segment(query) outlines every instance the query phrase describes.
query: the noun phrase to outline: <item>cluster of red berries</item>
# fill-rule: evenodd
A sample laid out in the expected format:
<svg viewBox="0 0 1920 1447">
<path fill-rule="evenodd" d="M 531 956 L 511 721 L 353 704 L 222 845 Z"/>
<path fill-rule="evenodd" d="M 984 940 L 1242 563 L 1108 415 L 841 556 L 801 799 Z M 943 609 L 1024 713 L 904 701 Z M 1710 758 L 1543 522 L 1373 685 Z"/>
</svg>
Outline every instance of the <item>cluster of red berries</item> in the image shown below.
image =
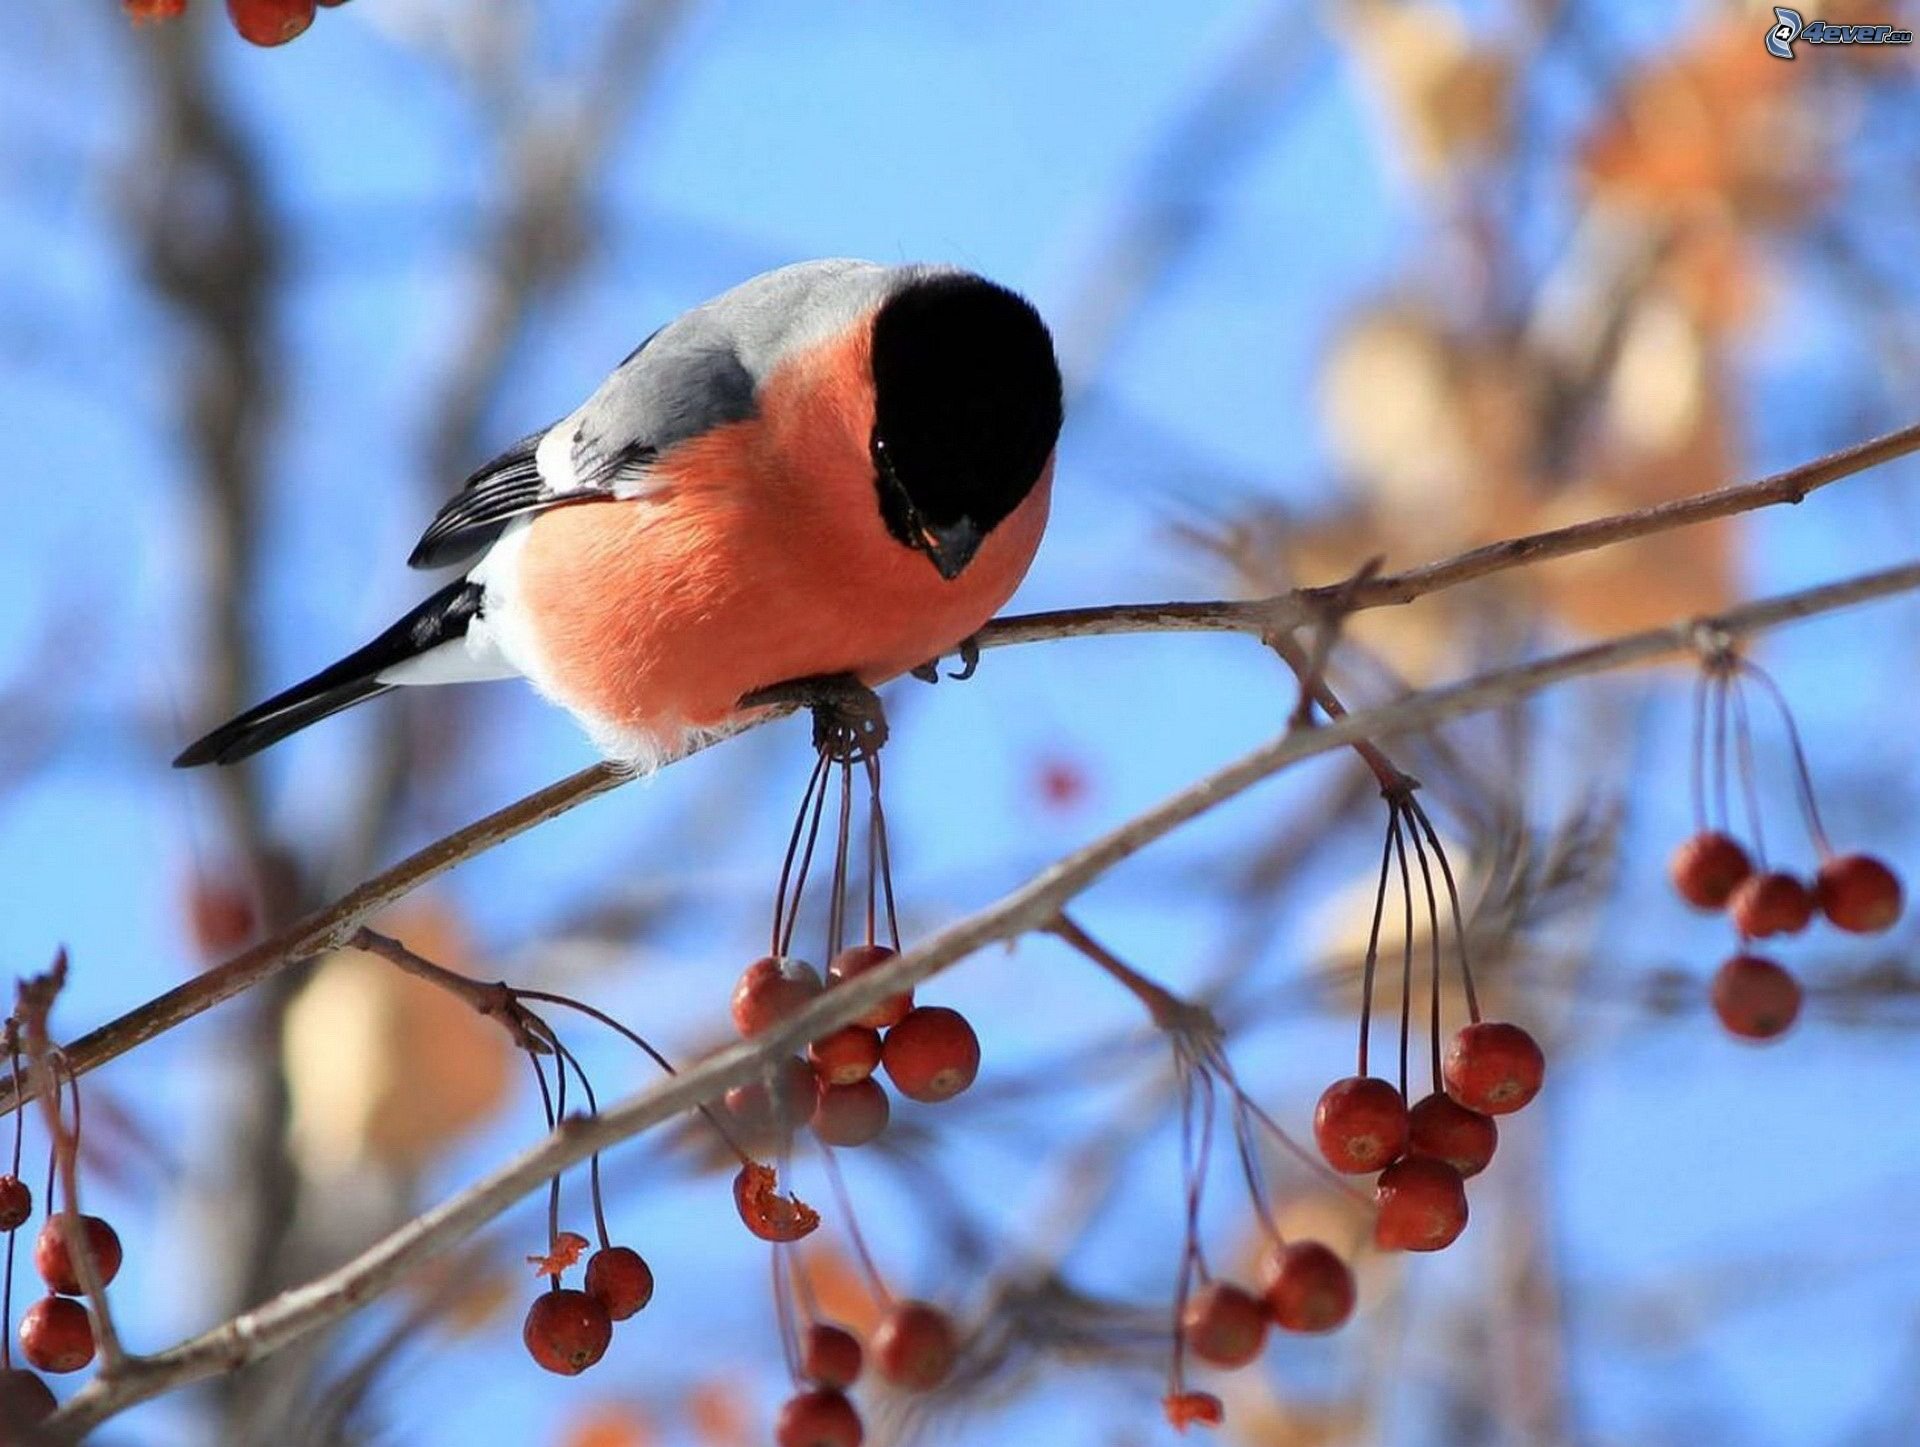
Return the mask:
<svg viewBox="0 0 1920 1447">
<path fill-rule="evenodd" d="M 884 731 L 850 729 L 816 714 L 816 762 L 800 804 L 775 893 L 770 953 L 747 966 L 732 992 L 730 1010 L 735 1029 L 748 1040 L 783 1025 L 825 993 L 849 985 L 897 957 L 899 942 L 877 752 Z M 774 1194 L 772 1169 L 749 1161 L 735 1179 L 736 1204 L 750 1231 L 775 1244 L 774 1305 L 796 1391 L 782 1406 L 775 1424 L 776 1447 L 861 1447 L 865 1426 L 848 1394 L 869 1359 L 876 1375 L 900 1392 L 929 1393 L 947 1381 L 959 1355 L 959 1337 L 947 1313 L 923 1301 L 893 1300 L 868 1250 L 831 1150 L 822 1154 L 874 1298 L 886 1307 L 866 1347 L 847 1329 L 820 1319 L 796 1243 L 819 1226 L 819 1216 L 799 1200 Z M 853 1021 L 809 1043 L 805 1054 L 780 1061 L 762 1078 L 726 1092 L 723 1115 L 731 1133 L 752 1151 L 784 1156 L 803 1125 L 826 1147 L 862 1147 L 882 1134 L 892 1113 L 882 1074 L 903 1097 L 929 1104 L 949 1100 L 972 1086 L 980 1066 L 980 1042 L 963 1014 L 943 1007 L 919 1006 L 910 989 L 881 997 Z M 827 800 L 838 782 L 838 826 L 831 840 L 831 882 L 826 901 L 826 975 L 794 954 L 793 942 Z M 853 860 L 854 766 L 863 768 L 867 792 L 864 944 L 847 945 Z M 893 945 L 875 942 L 883 920 Z"/>
<path fill-rule="evenodd" d="M 305 32 L 313 22 L 317 8 L 335 8 L 347 0 L 225 0 L 230 23 L 241 37 L 256 45 L 270 47 L 284 44 Z M 124 9 L 136 23 L 177 18 L 185 12 L 188 0 L 123 0 Z"/>
<path fill-rule="evenodd" d="M 564 1232 L 548 1255 L 533 1260 L 550 1279 L 550 1287 L 533 1301 L 523 1324 L 523 1341 L 530 1355 L 544 1369 L 562 1375 L 576 1375 L 599 1362 L 610 1344 L 614 1324 L 638 1314 L 652 1299 L 655 1279 L 642 1255 L 627 1246 L 604 1245 L 587 1259 L 582 1290 L 562 1286 L 563 1272 L 571 1267 L 588 1242 L 581 1235 Z"/>
<path fill-rule="evenodd" d="M 1440 839 L 1408 783 L 1386 793 L 1390 817 L 1363 975 L 1357 1072 L 1328 1086 L 1317 1103 L 1313 1125 L 1320 1156 L 1337 1172 L 1356 1175 L 1376 1173 L 1374 1240 L 1384 1250 L 1437 1251 L 1455 1242 L 1469 1219 L 1465 1181 L 1488 1167 L 1498 1144 L 1496 1117 L 1518 1111 L 1534 1099 L 1544 1082 L 1545 1060 L 1537 1041 L 1517 1024 L 1482 1019 L 1471 973 L 1457 884 Z M 1391 866 L 1397 860 L 1404 914 L 1398 1084 L 1368 1073 L 1373 993 Z M 1424 888 L 1429 949 L 1428 1032 L 1432 1089 L 1409 1105 L 1409 1048 L 1414 1010 L 1414 874 L 1410 854 Z M 1469 1022 L 1442 1048 L 1441 1010 L 1442 936 L 1435 872 L 1444 881 Z"/>
<path fill-rule="evenodd" d="M 775 893 L 769 954 L 748 965 L 731 994 L 731 1016 L 738 1033 L 749 1039 L 784 1023 L 828 990 L 846 985 L 896 958 L 899 938 L 876 744 L 851 731 L 829 725 L 815 727 L 817 757 L 797 812 Z M 931 1104 L 950 1100 L 973 1085 L 981 1060 L 980 1041 L 964 1015 L 947 1007 L 917 1005 L 911 990 L 883 997 L 849 1024 L 811 1042 L 805 1056 L 783 1060 L 762 1079 L 727 1092 L 726 1113 L 752 1151 L 784 1153 L 797 1129 L 808 1124 L 819 1141 L 830 1147 L 860 1147 L 880 1136 L 891 1118 L 891 1105 L 881 1074 L 907 1099 Z M 837 781 L 839 800 L 826 905 L 826 976 L 794 954 L 793 943 L 826 807 Z M 849 883 L 853 876 L 853 770 L 863 768 L 867 792 L 864 944 L 845 945 L 850 919 Z M 875 943 L 883 924 L 892 946 Z"/>
<path fill-rule="evenodd" d="M 1467 1225 L 1468 1207 L 1464 1181 L 1485 1169 L 1496 1151 L 1498 1132 L 1494 1117 L 1520 1110 L 1535 1097 L 1543 1084 L 1545 1064 L 1542 1050 L 1527 1031 L 1508 1022 L 1476 1021 L 1461 1029 L 1451 1041 L 1440 1064 L 1441 1086 L 1409 1108 L 1403 1089 L 1379 1077 L 1356 1075 L 1334 1082 L 1320 1097 L 1314 1116 L 1314 1135 L 1322 1156 L 1334 1170 L 1349 1174 L 1379 1173 L 1375 1189 L 1375 1243 L 1386 1250 L 1437 1251 L 1453 1243 Z"/>
<path fill-rule="evenodd" d="M 1260 1356 L 1272 1328 L 1311 1335 L 1335 1330 L 1349 1320 L 1357 1301 L 1353 1272 L 1335 1251 L 1317 1240 L 1284 1240 L 1273 1221 L 1259 1143 L 1262 1132 L 1288 1154 L 1312 1166 L 1312 1157 L 1277 1125 L 1241 1085 L 1212 1016 L 1203 1010 L 1170 1008 L 1170 1000 L 1157 1000 L 1155 1017 L 1170 1038 L 1179 1085 L 1185 1232 L 1173 1303 L 1174 1329 L 1168 1381 L 1161 1407 L 1169 1423 L 1182 1432 L 1192 1425 L 1219 1426 L 1225 1409 L 1217 1395 L 1189 1388 L 1185 1377 L 1188 1357 L 1227 1371 L 1246 1367 Z M 1210 1271 L 1200 1231 L 1215 1139 L 1218 1096 L 1225 1090 L 1239 1173 L 1255 1218 L 1269 1240 L 1255 1290 Z M 1144 979 L 1070 921 L 1059 932 L 1082 952 L 1133 979 Z"/>
<path fill-rule="evenodd" d="M 941 1006 L 917 1006 L 910 991 L 886 997 L 854 1021 L 811 1043 L 805 1057 L 789 1057 L 764 1079 L 735 1088 L 726 1095 L 727 1114 L 752 1150 L 780 1151 L 800 1125 L 810 1125 L 817 1138 L 829 1146 L 857 1147 L 876 1139 L 891 1118 L 889 1098 L 878 1077 L 882 1073 L 904 1097 L 925 1103 L 941 1103 L 963 1092 L 975 1081 L 980 1063 L 980 1043 L 969 1022 L 960 1012 Z M 770 955 L 751 963 L 734 987 L 731 1004 L 732 1020 L 742 1037 L 752 1037 L 786 1021 L 828 989 L 844 984 L 892 960 L 895 950 L 870 943 L 845 949 L 834 956 L 824 977 L 804 960 Z"/>
<path fill-rule="evenodd" d="M 1329 1246 L 1315 1240 L 1274 1241 L 1262 1260 L 1259 1292 L 1216 1277 L 1203 1283 L 1188 1296 L 1180 1316 L 1180 1338 L 1184 1350 L 1209 1365 L 1232 1371 L 1253 1363 L 1263 1351 L 1270 1327 L 1298 1334 L 1320 1334 L 1336 1330 L 1350 1318 L 1356 1302 L 1356 1284 L 1350 1268 Z M 1162 1405 L 1175 1427 L 1220 1425 L 1224 1417 L 1223 1405 L 1214 1394 L 1181 1389 L 1168 1394 Z"/>
<path fill-rule="evenodd" d="M 1791 1027 L 1802 1008 L 1802 990 L 1798 978 L 1777 962 L 1749 951 L 1751 941 L 1801 934 L 1819 914 L 1846 933 L 1869 934 L 1888 930 L 1903 913 L 1903 886 L 1895 870 L 1871 854 L 1836 854 L 1824 829 L 1804 749 L 1784 694 L 1765 671 L 1727 651 L 1707 660 L 1696 696 L 1692 780 L 1696 832 L 1677 847 L 1669 862 L 1669 877 L 1677 893 L 1697 910 L 1727 913 L 1741 941 L 1741 950 L 1717 969 L 1710 988 L 1711 1005 L 1725 1028 L 1737 1037 L 1757 1041 L 1775 1039 Z M 1750 727 L 1743 683 L 1754 682 L 1775 705 L 1793 752 L 1795 786 L 1806 827 L 1820 861 L 1812 881 L 1767 865 L 1753 775 Z M 1731 833 L 1728 774 L 1739 771 L 1753 847 L 1751 852 Z"/>
<path fill-rule="evenodd" d="M 899 1301 L 887 1307 L 873 1333 L 868 1352 L 853 1333 L 841 1326 L 817 1320 L 806 1328 L 794 1353 L 798 1390 L 782 1405 L 775 1424 L 776 1447 L 860 1447 L 864 1437 L 863 1421 L 848 1394 L 859 1379 L 870 1353 L 874 1373 L 896 1390 L 914 1394 L 933 1391 L 948 1381 L 959 1355 L 959 1336 L 946 1312 L 921 1301 Z"/>
<path fill-rule="evenodd" d="M 79 1101 L 77 1080 L 69 1076 L 63 1093 L 57 1065 L 54 1072 L 55 1111 L 58 1115 L 64 1098 L 72 1100 L 73 1126 L 50 1143 L 46 1189 L 49 1208 L 33 1244 L 32 1263 L 48 1292 L 23 1313 L 17 1332 L 22 1355 L 33 1369 L 52 1374 L 76 1373 L 92 1363 L 96 1349 L 93 1321 L 81 1297 L 85 1285 L 69 1245 L 68 1230 L 75 1225 L 98 1287 L 104 1288 L 117 1277 L 123 1261 L 123 1248 L 116 1231 L 106 1219 L 85 1213 L 74 1217 L 50 1209 L 63 1153 L 78 1153 Z M 4 1312 L 11 1317 L 13 1272 L 19 1233 L 34 1216 L 34 1194 L 20 1173 L 24 1136 L 23 1111 L 16 1109 L 11 1169 L 0 1175 L 0 1231 L 7 1235 Z M 10 1343 L 0 1338 L 0 1424 L 13 1425 L 43 1421 L 57 1409 L 53 1393 L 35 1372 L 13 1366 Z M 16 1101 L 21 1096 L 20 1028 L 15 1018 L 4 1025 Z M 56 966 L 56 979 L 64 974 L 63 962 Z"/>
<path fill-rule="evenodd" d="M 1726 911 L 1741 937 L 1743 949 L 1718 967 L 1709 989 L 1713 1011 L 1730 1033 L 1753 1041 L 1781 1036 L 1797 1019 L 1802 1003 L 1802 988 L 1793 973 L 1773 960 L 1747 951 L 1746 942 L 1803 932 L 1819 913 L 1840 930 L 1860 934 L 1884 932 L 1898 920 L 1904 904 L 1901 878 L 1883 861 L 1866 854 L 1828 855 L 1810 883 L 1784 871 L 1756 869 L 1746 850 L 1730 834 L 1704 829 L 1680 844 L 1671 859 L 1668 872 L 1675 889 L 1688 903 L 1704 911 Z"/>
</svg>

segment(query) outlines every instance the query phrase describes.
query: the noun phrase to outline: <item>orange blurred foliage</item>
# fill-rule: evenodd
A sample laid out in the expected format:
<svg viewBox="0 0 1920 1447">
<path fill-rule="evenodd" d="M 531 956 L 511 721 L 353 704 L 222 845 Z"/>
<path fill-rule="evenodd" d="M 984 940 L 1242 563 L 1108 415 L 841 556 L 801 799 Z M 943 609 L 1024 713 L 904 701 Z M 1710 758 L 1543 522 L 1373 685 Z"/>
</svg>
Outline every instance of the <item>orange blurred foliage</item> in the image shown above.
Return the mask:
<svg viewBox="0 0 1920 1447">
<path fill-rule="evenodd" d="M 324 958 L 289 1010 L 282 1050 L 293 1106 L 292 1143 L 303 1168 L 319 1176 L 372 1164 L 400 1172 L 418 1171 L 463 1134 L 492 1116 L 507 1101 L 515 1050 L 505 1031 L 461 1000 L 370 955 L 343 949 Z M 465 971 L 472 957 L 463 929 L 448 907 L 430 900 L 417 900 L 393 912 L 380 926 L 416 952 L 451 969 Z"/>
</svg>

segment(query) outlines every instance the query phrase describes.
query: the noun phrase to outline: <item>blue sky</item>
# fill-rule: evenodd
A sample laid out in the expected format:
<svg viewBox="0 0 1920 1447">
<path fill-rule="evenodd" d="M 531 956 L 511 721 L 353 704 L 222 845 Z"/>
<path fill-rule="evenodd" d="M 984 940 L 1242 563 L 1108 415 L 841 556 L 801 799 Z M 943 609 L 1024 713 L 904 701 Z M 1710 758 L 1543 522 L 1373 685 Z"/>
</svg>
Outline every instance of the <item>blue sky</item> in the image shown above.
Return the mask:
<svg viewBox="0 0 1920 1447">
<path fill-rule="evenodd" d="M 1724 941 L 1668 901 L 1657 863 L 1685 825 L 1684 693 L 1649 691 L 1625 760 L 1585 758 L 1578 697 L 1543 707 L 1542 799 L 1632 780 L 1624 869 L 1590 939 L 1596 993 L 1527 1140 L 1547 1158 L 1547 1230 L 1565 1267 L 1570 1387 L 1583 1440 L 1796 1444 L 1858 1441 L 1910 1380 L 1916 1292 L 1914 1060 L 1909 1031 L 1814 1024 L 1766 1053 L 1735 1048 L 1696 1013 L 1660 1023 L 1616 1003 L 1642 970 L 1674 964 L 1705 977 Z M 763 267 L 817 254 L 956 260 L 1020 287 L 1057 316 L 1129 216 L 1196 91 L 1270 16 L 1242 0 L 1115 8 L 1092 3 L 794 7 L 767 1 L 696 6 L 613 148 L 585 274 L 542 311 L 489 432 L 503 442 L 563 412 L 660 320 Z M 178 336 L 146 293 L 115 227 L 142 83 L 112 5 L 29 0 L 0 24 L 0 350 L 0 432 L 13 440 L 0 566 L 0 679 L 24 665 L 60 620 L 46 685 L 61 727 L 45 768 L 0 800 L 0 961 L 26 971 L 64 940 L 80 967 L 62 1019 L 76 1033 L 165 988 L 196 966 L 178 923 L 178 880 L 215 825 L 202 782 L 164 769 L 171 733 L 116 722 L 167 718 L 194 687 L 195 531 L 170 408 Z M 401 564 L 433 501 L 418 474 L 423 427 L 470 291 L 471 221 L 493 180 L 483 130 L 446 76 L 382 31 L 382 0 L 354 0 L 282 52 L 254 52 L 216 26 L 208 50 L 295 230 L 283 316 L 290 352 L 268 537 L 270 674 L 301 676 L 382 626 L 420 589 Z M 1119 335 L 1068 427 L 1051 534 L 1016 608 L 1199 594 L 1217 585 L 1165 538 L 1167 521 L 1258 491 L 1311 510 L 1334 501 L 1313 388 L 1326 343 L 1354 307 L 1432 276 L 1430 213 L 1392 161 L 1372 98 L 1307 7 L 1299 7 L 1297 70 L 1220 170 L 1188 188 L 1201 233 Z M 970 685 L 899 686 L 888 795 L 905 890 L 929 922 L 987 902 L 1029 871 L 1275 732 L 1292 699 L 1269 659 L 1241 639 L 1109 639 L 991 655 Z M 697 1038 L 753 944 L 805 758 L 792 724 L 627 789 L 464 868 L 445 886 L 501 970 L 586 901 L 664 881 L 704 901 L 634 965 L 594 979 L 591 997 L 670 1042 Z M 774 1354 L 759 1251 L 708 1226 L 718 1187 L 645 1170 L 657 1147 L 635 1146 L 614 1211 L 661 1276 L 661 1298 L 594 1377 L 560 1384 L 522 1362 L 511 1330 L 413 1355 L 387 1418 L 395 1442 L 546 1441 L 574 1403 L 666 1391 L 702 1366 Z M 1786 632 L 1763 655 L 1796 700 L 1842 836 L 1915 858 L 1908 688 L 1919 609 L 1898 603 Z M 1757 474 L 1903 420 L 1837 285 L 1793 264 L 1735 377 L 1746 469 Z M 1169 982 L 1201 980 L 1227 933 L 1215 900 L 1182 880 L 1237 857 L 1329 775 L 1330 762 L 1268 786 L 1094 892 L 1085 920 Z M 1127 1027 L 1132 1010 L 1052 945 L 964 966 L 929 992 L 981 1021 L 991 1072 Z M 1753 592 L 1791 588 L 1914 555 L 1911 463 L 1743 526 L 1743 578 Z M 584 738 L 515 685 L 477 695 L 442 824 L 464 822 L 591 760 Z M 130 1242 L 124 1309 L 133 1342 L 154 1346 L 205 1321 L 209 1247 L 188 1249 L 217 1194 L 155 1212 L 104 1184 Z M 219 1158 L 204 1122 L 229 1079 L 216 1015 L 101 1076 L 194 1169 Z M 956 1424 L 953 1442 L 1157 1442 L 1151 1380 L 1056 1372 L 1023 1408 Z M 1418 1332 L 1471 1328 L 1497 1238 L 1409 1273 L 1410 1344 L 1389 1433 L 1396 1444 L 1446 1441 Z M 1171 1137 L 1083 1260 L 1107 1286 L 1158 1291 L 1177 1246 Z M 343 719 L 268 756 L 276 817 L 322 839 L 335 831 L 361 722 Z M 1345 1024 L 1307 1015 L 1249 1041 L 1243 1065 L 1294 1126 L 1343 1059 Z M 942 1150 L 954 1188 L 1017 1235 L 1043 1174 L 965 1120 Z M 1307 968 L 1321 893 L 1362 873 L 1375 842 L 1356 834 L 1304 872 L 1279 947 L 1260 963 L 1277 981 Z M 855 1164 L 874 1236 L 905 1282 L 942 1287 L 910 1204 Z M 1669 1344 L 1619 1303 L 1700 1277 L 1706 1328 Z M 531 1137 L 527 1099 L 434 1174 L 441 1195 Z M 563 75 L 606 6 L 539 7 L 538 62 Z M 1587 17 L 1600 48 L 1632 55 L 1673 11 L 1635 3 Z M 1085 765 L 1092 797 L 1066 814 L 1035 804 L 1034 769 L 1059 756 Z M 1588 113 L 1590 83 L 1548 66 L 1533 101 L 1550 132 Z M 121 1440 L 192 1442 L 191 1417 L 169 1404 L 128 1417 Z M 1276 1348 L 1267 1368 L 1291 1381 L 1353 1368 L 1319 1348 Z M 1544 253 L 1564 236 L 1566 198 L 1549 183 L 1527 233 Z M 591 1052 L 604 1093 L 640 1084 L 623 1054 Z M 1797 952 L 1802 962 L 1859 957 L 1830 938 Z M 538 1229 L 530 1205 L 511 1218 L 512 1247 Z"/>
</svg>

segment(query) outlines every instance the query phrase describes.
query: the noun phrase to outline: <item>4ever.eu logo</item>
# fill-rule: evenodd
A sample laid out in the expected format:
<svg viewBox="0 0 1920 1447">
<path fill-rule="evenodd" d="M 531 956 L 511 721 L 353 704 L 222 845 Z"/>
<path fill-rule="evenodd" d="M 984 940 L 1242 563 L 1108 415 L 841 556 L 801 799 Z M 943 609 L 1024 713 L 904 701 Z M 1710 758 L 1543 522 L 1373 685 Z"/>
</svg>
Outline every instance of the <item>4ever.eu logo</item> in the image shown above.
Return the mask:
<svg viewBox="0 0 1920 1447">
<path fill-rule="evenodd" d="M 1913 32 L 1888 25 L 1834 24 L 1819 20 L 1805 22 L 1797 10 L 1776 6 L 1773 13 L 1775 18 L 1766 35 L 1766 49 L 1775 57 L 1789 61 L 1796 59 L 1793 47 L 1796 41 L 1821 45 L 1910 45 L 1913 39 Z"/>
</svg>

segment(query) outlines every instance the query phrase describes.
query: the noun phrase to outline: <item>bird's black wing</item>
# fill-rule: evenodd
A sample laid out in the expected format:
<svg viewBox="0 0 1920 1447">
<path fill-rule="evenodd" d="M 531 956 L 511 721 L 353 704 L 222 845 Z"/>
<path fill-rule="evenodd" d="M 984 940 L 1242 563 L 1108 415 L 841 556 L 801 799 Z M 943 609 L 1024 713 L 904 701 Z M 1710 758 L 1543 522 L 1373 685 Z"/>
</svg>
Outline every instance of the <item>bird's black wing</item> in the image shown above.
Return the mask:
<svg viewBox="0 0 1920 1447">
<path fill-rule="evenodd" d="M 225 724 L 189 746 L 173 761 L 175 767 L 188 768 L 210 763 L 232 764 L 328 716 L 386 691 L 393 686 L 380 677 L 387 670 L 464 636 L 484 601 L 482 587 L 464 579 L 441 589 L 364 647 Z"/>
<path fill-rule="evenodd" d="M 535 454 L 544 432 L 525 437 L 471 475 L 460 491 L 439 510 L 410 555 L 409 566 L 425 569 L 442 567 L 466 559 L 493 542 L 513 519 L 567 503 L 608 499 L 614 495 L 610 486 L 579 487 L 563 492 L 552 487 L 539 471 Z"/>
<path fill-rule="evenodd" d="M 756 381 L 740 354 L 734 321 L 710 308 L 701 307 L 656 332 L 632 352 L 578 411 L 554 426 L 567 429 L 564 448 L 552 449 L 553 476 L 541 470 L 538 453 L 551 428 L 526 437 L 478 470 L 434 518 L 409 559 L 414 568 L 434 568 L 464 560 L 493 543 L 513 520 L 560 506 L 641 496 L 652 464 L 673 446 L 721 425 L 753 416 Z"/>
</svg>

